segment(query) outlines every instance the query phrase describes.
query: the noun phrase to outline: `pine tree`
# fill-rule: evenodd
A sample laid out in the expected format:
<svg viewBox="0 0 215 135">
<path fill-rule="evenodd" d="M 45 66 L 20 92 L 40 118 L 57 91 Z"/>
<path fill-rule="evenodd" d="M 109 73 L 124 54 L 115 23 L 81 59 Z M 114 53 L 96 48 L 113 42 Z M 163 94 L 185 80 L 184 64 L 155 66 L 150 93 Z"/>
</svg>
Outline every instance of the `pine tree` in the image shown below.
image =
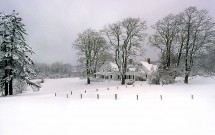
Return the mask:
<svg viewBox="0 0 215 135">
<path fill-rule="evenodd" d="M 9 95 L 13 95 L 13 80 L 15 79 L 19 79 L 29 84 L 37 86 L 37 85 L 33 83 L 28 79 L 30 79 L 30 75 L 35 75 L 33 70 L 31 68 L 32 63 L 33 65 L 33 61 L 29 58 L 28 54 L 32 54 L 34 53 L 32 49 L 26 42 L 24 35 L 27 35 L 26 31 L 22 22 L 22 19 L 18 16 L 19 14 L 14 11 L 12 12 L 14 13 L 10 14 L 1 13 L 0 18 L 0 35 L 1 39 L 0 46 L 0 51 L 3 55 L 2 54 L 1 60 L 4 64 L 3 69 L 4 67 L 4 75 L 1 81 L 1 85 L 4 87 L 5 91 L 5 95 L 7 95 L 9 90 Z"/>
</svg>

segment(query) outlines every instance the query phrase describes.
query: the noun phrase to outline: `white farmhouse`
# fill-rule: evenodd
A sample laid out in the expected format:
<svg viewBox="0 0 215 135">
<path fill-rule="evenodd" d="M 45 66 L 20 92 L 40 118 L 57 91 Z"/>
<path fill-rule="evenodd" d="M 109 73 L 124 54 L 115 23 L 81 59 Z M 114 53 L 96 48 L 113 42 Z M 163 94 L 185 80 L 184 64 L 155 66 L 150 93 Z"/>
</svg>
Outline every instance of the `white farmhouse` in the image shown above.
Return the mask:
<svg viewBox="0 0 215 135">
<path fill-rule="evenodd" d="M 150 62 L 148 62 L 141 61 L 136 64 L 129 64 L 127 70 L 126 75 L 126 79 L 139 80 L 146 80 L 147 78 L 152 72 L 157 70 L 157 66 L 149 63 Z M 119 70 L 117 64 L 116 64 L 112 62 L 106 61 L 101 67 L 98 72 L 95 73 L 97 78 L 110 79 L 115 80 L 119 80 L 121 79 Z"/>
</svg>

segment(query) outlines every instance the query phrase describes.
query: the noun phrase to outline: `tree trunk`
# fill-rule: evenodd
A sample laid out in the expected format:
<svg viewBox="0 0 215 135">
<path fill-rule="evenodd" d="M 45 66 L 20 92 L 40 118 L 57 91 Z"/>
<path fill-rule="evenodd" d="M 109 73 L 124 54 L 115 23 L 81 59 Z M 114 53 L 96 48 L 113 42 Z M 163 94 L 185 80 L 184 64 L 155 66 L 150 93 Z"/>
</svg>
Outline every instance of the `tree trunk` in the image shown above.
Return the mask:
<svg viewBox="0 0 215 135">
<path fill-rule="evenodd" d="M 184 83 L 188 84 L 188 82 L 189 74 L 186 74 L 185 76 Z"/>
<path fill-rule="evenodd" d="M 183 43 L 181 43 L 180 50 L 179 51 L 177 63 L 177 67 L 179 67 L 182 54 Z"/>
<path fill-rule="evenodd" d="M 7 80 L 5 80 L 5 84 L 4 83 L 5 87 L 5 96 L 9 95 L 8 94 L 8 84 Z M 8 71 L 9 70 L 5 69 L 5 75 L 4 79 L 6 79 L 8 77 Z M 8 65 L 7 59 L 6 61 L 5 59 L 5 63 L 4 67 L 7 67 Z M 6 52 L 6 47 L 5 50 Z"/>
<path fill-rule="evenodd" d="M 9 95 L 13 95 L 13 79 L 11 79 L 9 83 Z"/>
<path fill-rule="evenodd" d="M 5 96 L 9 95 L 8 94 L 8 83 L 6 81 L 4 85 L 5 85 L 5 89 L 4 87 L 5 91 Z"/>
<path fill-rule="evenodd" d="M 90 63 L 88 58 L 86 61 L 86 66 L 87 80 L 87 84 L 90 84 L 90 67 L 89 69 Z"/>
<path fill-rule="evenodd" d="M 124 85 L 125 83 L 125 75 L 122 75 L 122 77 L 121 84 Z"/>
<path fill-rule="evenodd" d="M 169 70 L 171 63 L 171 55 L 170 57 L 171 53 L 170 47 L 167 47 L 167 67 Z"/>
<path fill-rule="evenodd" d="M 87 84 L 90 84 L 90 79 L 91 78 L 87 77 Z"/>
</svg>

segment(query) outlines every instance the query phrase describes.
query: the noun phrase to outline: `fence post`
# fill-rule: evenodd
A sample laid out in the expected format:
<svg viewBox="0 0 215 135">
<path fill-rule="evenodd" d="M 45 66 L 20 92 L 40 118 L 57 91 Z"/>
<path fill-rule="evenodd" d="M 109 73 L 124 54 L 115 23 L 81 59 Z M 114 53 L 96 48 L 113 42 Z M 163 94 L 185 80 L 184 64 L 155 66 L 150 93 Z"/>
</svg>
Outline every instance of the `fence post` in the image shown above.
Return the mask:
<svg viewBox="0 0 215 135">
<path fill-rule="evenodd" d="M 109 90 L 109 88 L 106 89 Z"/>
<path fill-rule="evenodd" d="M 95 90 L 98 91 L 98 89 Z"/>
<path fill-rule="evenodd" d="M 140 96 L 136 95 L 137 100 L 140 98 L 138 97 Z"/>
<path fill-rule="evenodd" d="M 117 100 L 117 94 L 115 94 L 115 100 Z"/>
<path fill-rule="evenodd" d="M 55 96 L 56 98 L 56 94 L 55 92 Z"/>
<path fill-rule="evenodd" d="M 68 94 L 66 94 L 66 95 L 68 99 Z"/>
<path fill-rule="evenodd" d="M 72 96 L 72 92 L 71 90 L 71 94 Z"/>
<path fill-rule="evenodd" d="M 82 94 L 80 94 L 81 100 L 82 98 Z"/>
<path fill-rule="evenodd" d="M 99 94 L 97 94 L 97 99 L 99 99 Z"/>
<path fill-rule="evenodd" d="M 85 92 L 86 94 L 86 89 Z"/>
<path fill-rule="evenodd" d="M 191 99 L 194 99 L 194 97 L 195 96 L 191 95 Z"/>
<path fill-rule="evenodd" d="M 162 94 L 161 96 L 160 94 L 160 99 L 163 100 Z"/>
</svg>

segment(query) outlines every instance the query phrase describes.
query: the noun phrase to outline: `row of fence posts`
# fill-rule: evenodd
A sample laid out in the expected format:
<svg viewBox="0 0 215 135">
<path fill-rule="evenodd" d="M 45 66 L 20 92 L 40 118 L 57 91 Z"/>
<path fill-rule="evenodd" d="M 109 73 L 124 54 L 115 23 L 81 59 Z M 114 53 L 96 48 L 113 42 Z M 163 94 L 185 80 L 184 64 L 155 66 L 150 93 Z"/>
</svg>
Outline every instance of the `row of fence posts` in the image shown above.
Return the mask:
<svg viewBox="0 0 215 135">
<path fill-rule="evenodd" d="M 115 101 L 116 100 L 118 99 L 118 95 L 116 93 L 114 96 Z M 136 95 L 136 100 L 139 100 L 139 95 Z M 163 96 L 161 94 L 160 96 L 160 100 L 163 100 Z M 80 94 L 80 98 L 83 99 L 83 94 Z M 100 97 L 98 93 L 97 95 L 97 99 L 100 99 Z M 194 99 L 194 95 L 191 95 L 191 99 Z M 69 98 L 69 96 L 70 95 L 66 94 L 66 98 Z M 71 96 L 73 94 L 72 90 L 71 92 Z M 57 93 L 55 93 L 55 98 L 57 95 Z M 86 89 L 85 92 L 86 94 Z M 97 90 L 98 90 L 98 89 L 97 88 Z"/>
<path fill-rule="evenodd" d="M 139 100 L 139 95 L 136 95 L 136 100 Z M 163 96 L 161 94 L 160 96 L 160 100 L 163 100 Z M 116 97 L 113 99 L 117 100 L 117 94 L 116 93 L 114 97 Z M 83 99 L 83 94 L 80 94 L 80 98 Z M 97 95 L 97 99 L 100 99 L 100 97 L 98 93 Z M 66 98 L 69 98 L 69 96 L 70 95 L 66 94 Z M 191 99 L 194 99 L 194 97 L 195 96 L 191 95 Z M 71 96 L 73 94 L 72 90 L 71 92 Z M 55 98 L 57 95 L 57 93 L 55 93 Z M 109 86 L 107 89 L 108 90 L 110 90 Z M 87 93 L 86 89 L 84 92 L 85 93 Z M 95 90 L 98 92 L 98 89 Z M 141 86 L 143 85 L 141 84 L 140 84 Z M 132 86 L 135 87 L 135 85 Z M 119 87 L 116 88 L 119 89 Z M 126 87 L 127 89 L 127 84 Z"/>
</svg>

